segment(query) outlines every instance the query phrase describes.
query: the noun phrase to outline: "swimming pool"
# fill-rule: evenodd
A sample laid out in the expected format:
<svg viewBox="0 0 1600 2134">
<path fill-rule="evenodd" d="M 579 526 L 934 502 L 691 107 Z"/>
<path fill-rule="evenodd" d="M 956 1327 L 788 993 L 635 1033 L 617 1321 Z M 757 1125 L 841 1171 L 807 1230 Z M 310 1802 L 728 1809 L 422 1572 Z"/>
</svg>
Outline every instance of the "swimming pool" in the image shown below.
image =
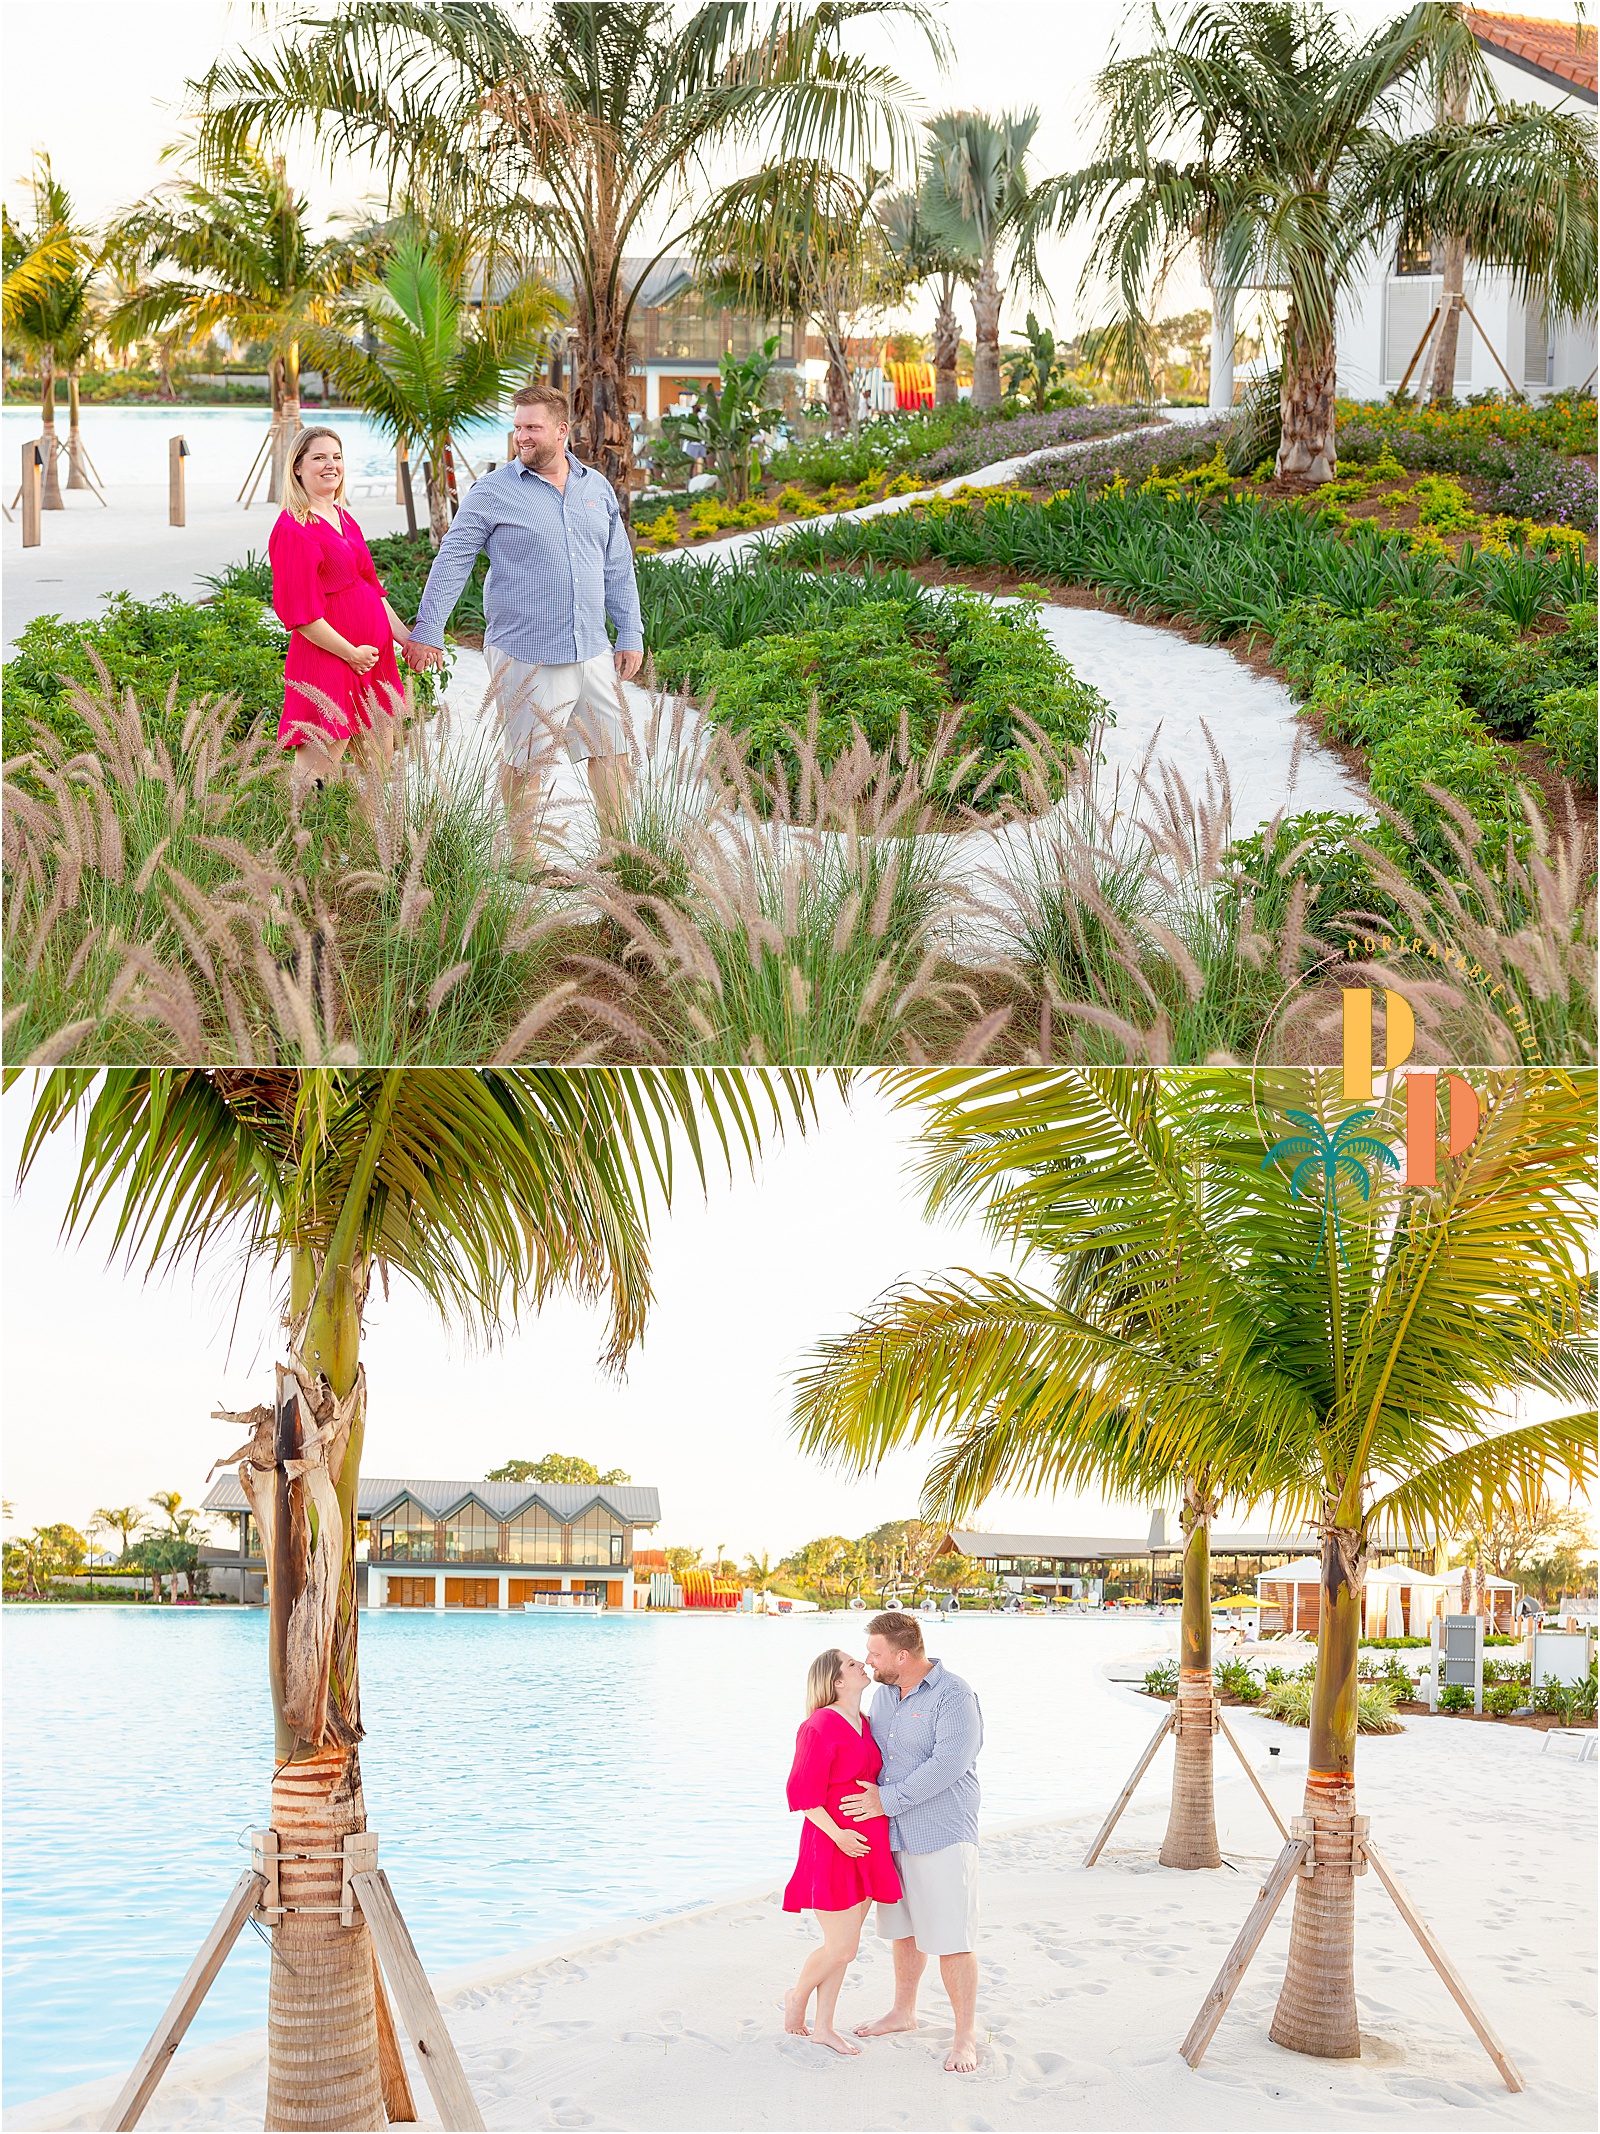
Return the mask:
<svg viewBox="0 0 1600 2134">
<path fill-rule="evenodd" d="M 189 448 L 187 479 L 192 483 L 228 483 L 235 491 L 243 484 L 268 428 L 267 408 L 159 406 L 83 407 L 81 432 L 92 463 L 103 484 L 167 484 L 169 438 L 181 434 Z M 394 449 L 364 413 L 335 407 L 326 415 L 305 407 L 305 420 L 339 430 L 353 497 L 368 485 L 386 485 L 385 495 L 393 499 Z M 16 468 L 21 445 L 40 434 L 39 409 L 11 403 L 0 413 L 0 444 L 8 470 Z M 497 418 L 461 431 L 461 446 L 477 465 L 486 457 L 504 458 L 507 421 Z M 58 403 L 57 426 L 60 441 L 66 440 L 66 409 Z M 420 506 L 420 467 L 414 475 Z"/>
<path fill-rule="evenodd" d="M 865 1619 L 526 1614 L 501 1617 L 396 1610 L 362 1617 L 363 1772 L 369 1815 L 425 1965 L 441 1971 L 632 1916 L 684 1908 L 791 1868 L 796 1840 L 782 1795 L 808 1660 L 832 1641 L 860 1651 Z M 243 1834 L 266 1819 L 270 1745 L 262 1611 L 6 1606 L 4 1617 L 4 2095 L 10 2103 L 131 2066 L 236 1877 L 249 1862 Z M 1109 1800 L 1149 1731 L 1148 1714 L 1097 1673 L 1109 1657 L 1172 1641 L 1171 1626 L 1142 1619 L 969 1619 L 937 1627 L 929 1646 L 979 1690 L 988 1734 L 980 1764 L 986 1824 L 1092 1808 Z M 189 2034 L 192 2044 L 264 2023 L 268 1950 L 249 1932 L 241 1938 Z"/>
</svg>

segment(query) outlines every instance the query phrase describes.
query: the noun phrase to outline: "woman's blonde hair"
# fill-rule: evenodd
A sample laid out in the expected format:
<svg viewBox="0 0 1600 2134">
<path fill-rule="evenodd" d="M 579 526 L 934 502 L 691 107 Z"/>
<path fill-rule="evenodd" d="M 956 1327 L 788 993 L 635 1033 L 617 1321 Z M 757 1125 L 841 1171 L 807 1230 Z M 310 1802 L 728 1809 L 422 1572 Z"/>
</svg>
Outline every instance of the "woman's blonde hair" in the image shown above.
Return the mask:
<svg viewBox="0 0 1600 2134">
<path fill-rule="evenodd" d="M 849 1657 L 845 1652 L 837 1648 L 830 1648 L 818 1655 L 811 1664 L 807 1677 L 806 1712 L 808 1717 L 820 1709 L 830 1706 L 835 1702 L 840 1674 Z"/>
<path fill-rule="evenodd" d="M 327 437 L 340 444 L 342 469 L 342 440 L 337 430 L 324 426 L 301 428 L 292 438 L 285 466 L 284 485 L 284 506 L 297 521 L 304 525 L 313 514 L 313 504 L 300 478 L 300 464 L 307 450 L 317 439 Z M 342 472 L 335 498 L 336 504 L 343 506 L 345 502 L 345 478 Z"/>
</svg>

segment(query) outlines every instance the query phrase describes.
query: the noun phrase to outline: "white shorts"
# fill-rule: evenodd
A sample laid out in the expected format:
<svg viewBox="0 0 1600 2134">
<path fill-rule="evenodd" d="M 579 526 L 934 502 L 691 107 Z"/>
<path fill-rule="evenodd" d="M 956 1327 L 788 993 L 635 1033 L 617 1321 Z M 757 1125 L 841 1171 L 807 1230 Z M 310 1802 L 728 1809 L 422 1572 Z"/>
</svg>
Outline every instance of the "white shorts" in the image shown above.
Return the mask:
<svg viewBox="0 0 1600 2134">
<path fill-rule="evenodd" d="M 560 745 L 573 763 L 629 754 L 629 729 L 621 686 L 610 652 L 583 662 L 532 664 L 520 662 L 487 643 L 484 650 L 500 721 L 503 762 L 521 771 L 537 770 L 549 762 Z"/>
<path fill-rule="evenodd" d="M 979 1849 L 975 1843 L 961 1842 L 927 1854 L 895 1852 L 891 1855 L 903 1889 L 900 1902 L 877 1904 L 877 1934 L 886 1940 L 913 1938 L 920 1953 L 931 1957 L 975 1951 L 978 1928 L 978 1889 Z"/>
</svg>

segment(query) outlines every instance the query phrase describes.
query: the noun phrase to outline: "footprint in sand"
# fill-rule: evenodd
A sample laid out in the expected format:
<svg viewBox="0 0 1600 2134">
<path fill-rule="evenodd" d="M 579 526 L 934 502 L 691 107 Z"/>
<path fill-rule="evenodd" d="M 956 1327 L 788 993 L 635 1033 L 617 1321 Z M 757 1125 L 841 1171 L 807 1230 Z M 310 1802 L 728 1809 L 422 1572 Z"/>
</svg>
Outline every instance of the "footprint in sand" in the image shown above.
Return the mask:
<svg viewBox="0 0 1600 2134">
<path fill-rule="evenodd" d="M 507 2046 L 497 2047 L 473 2048 L 464 2046 L 462 2050 L 464 2058 L 470 2059 L 475 2071 L 505 2072 L 522 2064 L 528 2056 L 516 2048 Z"/>
<path fill-rule="evenodd" d="M 595 2027 L 591 2020 L 548 2021 L 539 2026 L 541 2037 L 552 2042 L 564 2041 Z"/>
<path fill-rule="evenodd" d="M 586 2110 L 577 2099 L 558 2097 L 551 2100 L 549 2111 L 552 2125 L 561 2128 L 577 2128 L 596 2124 L 595 2115 Z"/>
<path fill-rule="evenodd" d="M 1058 2053 L 1041 2052 L 1013 2063 L 1013 2072 L 1020 2078 L 1022 2087 L 1013 2093 L 1014 2101 L 1025 2101 L 1033 2095 L 1072 2087 L 1085 2088 L 1102 2086 L 1112 2080 L 1109 2069 L 1098 2064 L 1075 2060 Z"/>
</svg>

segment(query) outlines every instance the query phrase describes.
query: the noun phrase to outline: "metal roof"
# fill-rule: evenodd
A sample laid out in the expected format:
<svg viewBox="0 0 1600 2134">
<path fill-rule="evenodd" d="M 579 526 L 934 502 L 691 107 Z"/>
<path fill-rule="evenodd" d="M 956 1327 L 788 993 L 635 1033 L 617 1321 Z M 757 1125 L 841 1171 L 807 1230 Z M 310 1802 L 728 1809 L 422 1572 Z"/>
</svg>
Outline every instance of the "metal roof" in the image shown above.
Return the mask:
<svg viewBox="0 0 1600 2134">
<path fill-rule="evenodd" d="M 940 1553 L 958 1552 L 975 1558 L 1014 1557 L 1041 1559 L 1111 1559 L 1159 1554 L 1182 1554 L 1182 1540 L 1156 1540 L 1145 1537 L 1131 1538 L 990 1533 L 973 1530 L 950 1530 Z M 1213 1533 L 1209 1539 L 1212 1554 L 1299 1551 L 1314 1543 L 1314 1538 L 1301 1533 L 1291 1536 L 1249 1534 L 1229 1535 Z"/>
<path fill-rule="evenodd" d="M 597 1502 L 623 1522 L 651 1526 L 661 1519 L 659 1492 L 655 1487 L 605 1484 L 557 1484 L 383 1477 L 363 1475 L 358 1488 L 358 1514 L 370 1518 L 410 1495 L 438 1519 L 443 1519 L 469 1499 L 475 1500 L 497 1519 L 506 1521 L 538 1503 L 558 1520 L 568 1524 Z M 235 1470 L 230 1469 L 216 1479 L 203 1501 L 203 1510 L 226 1513 L 241 1512 L 249 1508 Z"/>
</svg>

